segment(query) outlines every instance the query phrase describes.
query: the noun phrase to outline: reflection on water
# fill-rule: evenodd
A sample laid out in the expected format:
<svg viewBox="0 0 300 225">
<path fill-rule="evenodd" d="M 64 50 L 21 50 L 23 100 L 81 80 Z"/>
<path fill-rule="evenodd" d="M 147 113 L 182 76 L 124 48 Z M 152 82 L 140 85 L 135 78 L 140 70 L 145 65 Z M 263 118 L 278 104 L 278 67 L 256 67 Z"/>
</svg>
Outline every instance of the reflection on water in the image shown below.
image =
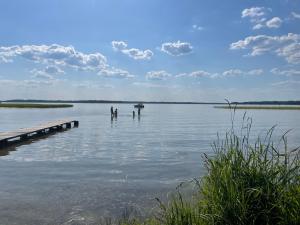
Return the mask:
<svg viewBox="0 0 300 225">
<path fill-rule="evenodd" d="M 9 151 L 14 151 L 15 149 L 16 148 L 11 149 L 7 148 L 3 148 L 5 149 L 1 149 L 0 154 L 0 156 L 5 156 L 9 154 Z"/>
<path fill-rule="evenodd" d="M 118 118 L 111 120 L 110 115 L 110 105 L 100 104 L 76 104 L 74 108 L 58 109 L 0 109 L 0 131 L 13 130 L 24 127 L 30 127 L 41 123 L 59 119 L 72 119 L 80 121 L 80 127 L 29 142 L 25 145 L 14 146 L 9 153 L 2 150 L 0 160 L 0 216 L 1 224 L 92 224 L 98 222 L 102 216 L 121 216 L 125 208 L 134 208 L 142 214 L 148 211 L 143 209 L 151 207 L 155 204 L 154 197 L 159 197 L 172 190 L 182 181 L 199 176 L 203 173 L 201 159 L 202 152 L 211 153 L 210 145 L 215 138 L 218 131 L 221 135 L 230 128 L 230 111 L 221 109 L 215 109 L 208 105 L 146 105 L 141 114 L 140 118 L 136 115 L 134 120 L 132 114 L 133 106 L 124 104 L 113 106 L 118 108 Z M 288 129 L 293 129 L 289 136 L 289 142 L 292 148 L 300 145 L 300 117 L 299 112 L 291 111 L 262 111 L 249 111 L 254 121 L 253 128 L 254 134 L 264 133 L 268 129 L 275 124 L 279 125 L 274 136 L 278 136 Z M 237 123 L 240 123 L 243 112 L 237 112 Z"/>
</svg>

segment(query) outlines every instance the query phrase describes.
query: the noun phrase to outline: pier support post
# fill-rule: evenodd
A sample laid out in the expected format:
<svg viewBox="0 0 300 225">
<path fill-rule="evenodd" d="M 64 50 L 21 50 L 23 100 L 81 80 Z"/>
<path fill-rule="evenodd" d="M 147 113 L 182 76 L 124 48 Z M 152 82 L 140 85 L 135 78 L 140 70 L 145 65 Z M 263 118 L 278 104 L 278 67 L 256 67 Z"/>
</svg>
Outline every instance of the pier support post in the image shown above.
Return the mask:
<svg viewBox="0 0 300 225">
<path fill-rule="evenodd" d="M 71 128 L 71 123 L 66 123 L 66 128 L 68 128 L 66 129 Z"/>
<path fill-rule="evenodd" d="M 38 137 L 39 136 L 43 136 L 45 134 L 44 131 L 45 130 L 41 130 L 37 132 Z"/>
<path fill-rule="evenodd" d="M 74 121 L 74 127 L 78 127 L 79 125 L 79 121 Z"/>
<path fill-rule="evenodd" d="M 7 140 L 3 140 L 1 141 L 0 142 L 0 147 L 4 147 L 8 145 L 8 141 Z"/>
<path fill-rule="evenodd" d="M 20 136 L 20 141 L 24 141 L 28 139 L 28 135 L 26 134 Z"/>
</svg>

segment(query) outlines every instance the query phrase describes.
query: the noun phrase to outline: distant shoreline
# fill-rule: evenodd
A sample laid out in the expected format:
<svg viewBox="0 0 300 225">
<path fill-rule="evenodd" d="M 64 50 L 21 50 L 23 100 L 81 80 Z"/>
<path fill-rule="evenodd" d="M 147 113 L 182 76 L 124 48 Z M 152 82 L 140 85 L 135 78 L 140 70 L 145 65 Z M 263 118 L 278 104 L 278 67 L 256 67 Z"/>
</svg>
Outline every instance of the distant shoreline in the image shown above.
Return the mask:
<svg viewBox="0 0 300 225">
<path fill-rule="evenodd" d="M 134 104 L 138 103 L 149 104 L 193 104 L 214 105 L 226 105 L 229 103 L 223 102 L 195 102 L 191 101 L 187 102 L 177 101 L 179 102 L 173 101 L 131 101 L 109 100 L 48 100 L 28 99 L 14 99 L 10 100 L 4 100 L 1 102 L 6 103 L 88 103 L 109 104 Z M 259 101 L 237 102 L 232 102 L 229 104 L 236 105 L 300 105 L 300 100 L 295 100 L 297 101 Z"/>
<path fill-rule="evenodd" d="M 0 108 L 40 108 L 62 108 L 73 107 L 73 105 L 71 104 L 38 104 L 20 103 L 0 103 Z"/>
<path fill-rule="evenodd" d="M 236 105 L 232 106 L 216 106 L 213 108 L 226 109 L 236 109 L 253 110 L 300 110 L 300 106 L 295 106 L 277 105 L 278 106 L 264 105 L 265 106 L 261 105 L 257 106 L 253 105 L 248 106 L 244 105 Z"/>
<path fill-rule="evenodd" d="M 139 103 L 148 104 L 203 104 L 216 105 L 223 104 L 225 103 L 211 102 L 182 102 L 162 101 L 123 101 L 115 100 L 117 101 L 111 100 L 34 100 L 30 99 L 26 100 L 19 99 L 16 99 L 12 100 L 6 100 L 1 102 L 6 103 L 90 103 L 95 104 L 93 103 L 104 104 L 135 104 Z"/>
<path fill-rule="evenodd" d="M 297 101 L 255 101 L 239 102 L 231 102 L 232 105 L 300 105 L 300 100 L 295 100 Z"/>
</svg>

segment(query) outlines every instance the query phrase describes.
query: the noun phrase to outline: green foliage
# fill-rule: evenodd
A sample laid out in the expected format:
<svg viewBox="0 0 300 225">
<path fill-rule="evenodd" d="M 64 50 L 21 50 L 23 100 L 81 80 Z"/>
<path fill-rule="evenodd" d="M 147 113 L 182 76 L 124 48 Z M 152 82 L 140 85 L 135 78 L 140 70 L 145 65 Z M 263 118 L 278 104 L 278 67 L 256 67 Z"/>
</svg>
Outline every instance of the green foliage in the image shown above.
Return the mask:
<svg viewBox="0 0 300 225">
<path fill-rule="evenodd" d="M 246 125 L 243 125 L 239 137 L 234 130 L 234 125 L 226 135 L 225 140 L 218 139 L 212 146 L 215 154 L 210 157 L 205 154 L 204 159 L 207 174 L 199 180 L 194 180 L 195 188 L 191 197 L 184 197 L 182 189 L 178 187 L 177 192 L 173 194 L 169 202 L 165 205 L 158 199 L 159 206 L 160 210 L 151 218 L 141 223 L 135 219 L 128 221 L 124 221 L 119 224 L 126 225 L 130 224 L 169 225 L 300 225 L 300 171 L 299 148 L 288 151 L 287 144 L 286 134 L 282 135 L 281 145 L 275 145 L 272 139 L 273 127 L 263 139 L 259 138 L 256 141 L 250 142 L 251 119 L 248 119 Z M 234 115 L 231 120 L 234 121 Z"/>
<path fill-rule="evenodd" d="M 28 103 L 1 103 L 0 106 L 0 108 L 60 108 L 73 107 L 73 105 L 71 104 L 46 104 Z"/>
<path fill-rule="evenodd" d="M 299 170 L 300 166 L 299 155 L 299 149 L 295 149 L 289 152 L 287 150 L 287 144 L 286 137 L 283 135 L 284 148 L 282 152 L 277 149 L 271 141 L 272 132 L 274 128 L 272 128 L 264 140 L 258 139 L 253 145 L 249 144 L 249 133 L 241 137 L 237 136 L 232 132 L 227 133 L 225 141 L 218 141 L 214 143 L 213 147 L 215 154 L 211 157 L 205 156 L 205 165 L 207 169 L 207 175 L 202 178 L 201 181 L 196 183 L 197 191 L 191 200 L 186 201 L 182 199 L 182 195 L 179 191 L 166 206 L 160 203 L 161 209 L 161 213 L 157 224 L 178 225 L 259 225 L 295 225 L 300 224 L 300 181 Z"/>
<path fill-rule="evenodd" d="M 214 146 L 215 155 L 212 159 L 206 156 L 206 163 L 208 170 L 208 175 L 203 178 L 200 190 L 202 197 L 200 200 L 202 207 L 202 212 L 209 215 L 208 224 L 248 224 L 258 225 L 261 224 L 300 224 L 300 194 L 299 189 L 300 185 L 299 168 L 299 150 L 287 151 L 286 139 L 283 135 L 283 139 L 285 147 L 283 152 L 278 151 L 271 141 L 272 129 L 266 138 L 267 142 L 258 139 L 254 145 L 249 145 L 249 136 L 241 138 L 237 137 L 234 133 L 229 133 L 225 141 L 221 143 L 215 143 Z"/>
</svg>

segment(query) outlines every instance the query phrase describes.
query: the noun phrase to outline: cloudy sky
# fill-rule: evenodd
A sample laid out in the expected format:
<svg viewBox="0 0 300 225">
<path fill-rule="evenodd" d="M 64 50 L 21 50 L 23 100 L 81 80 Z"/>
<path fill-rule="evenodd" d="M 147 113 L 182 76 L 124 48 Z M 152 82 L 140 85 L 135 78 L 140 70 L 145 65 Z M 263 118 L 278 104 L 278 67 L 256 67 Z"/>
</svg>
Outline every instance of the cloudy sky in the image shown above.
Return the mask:
<svg viewBox="0 0 300 225">
<path fill-rule="evenodd" d="M 182 101 L 222 101 L 226 98 L 233 101 L 260 100 L 300 100 L 300 0 L 239 0 L 222 1 L 218 0 L 203 1 L 199 0 L 77 0 L 49 0 L 45 1 L 29 0 L 24 1 L 10 0 L 0 0 L 0 99 L 28 98 L 35 99 L 92 99 Z"/>
</svg>

